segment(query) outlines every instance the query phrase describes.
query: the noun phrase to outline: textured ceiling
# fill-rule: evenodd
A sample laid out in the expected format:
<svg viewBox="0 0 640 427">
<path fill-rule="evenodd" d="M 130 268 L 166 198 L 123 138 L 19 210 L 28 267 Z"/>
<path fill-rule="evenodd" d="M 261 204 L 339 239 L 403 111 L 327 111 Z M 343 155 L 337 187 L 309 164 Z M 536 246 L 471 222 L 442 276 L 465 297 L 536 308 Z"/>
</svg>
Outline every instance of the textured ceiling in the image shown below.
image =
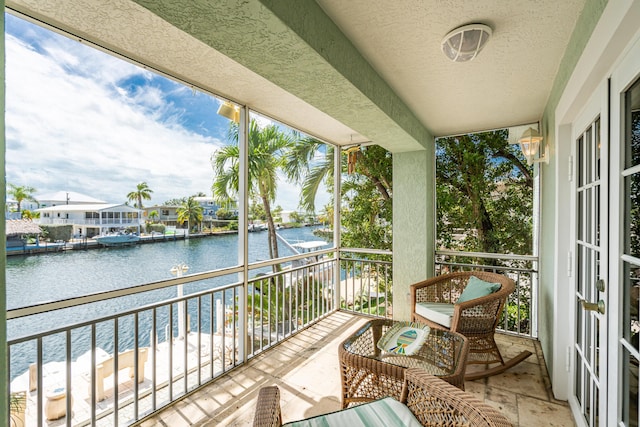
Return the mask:
<svg viewBox="0 0 640 427">
<path fill-rule="evenodd" d="M 584 5 L 584 0 L 536 0 L 480 1 L 452 0 L 402 0 L 398 2 L 358 0 L 316 0 L 322 8 L 433 134 L 440 136 L 535 122 L 540 119 L 562 56 L 566 48 L 578 16 Z M 474 60 L 466 63 L 454 63 L 447 59 L 440 49 L 441 38 L 453 29 L 469 23 L 483 23 L 492 27 L 493 33 L 487 45 Z"/>
<path fill-rule="evenodd" d="M 394 152 L 419 149 L 431 141 L 432 137 L 498 128 L 538 121 L 541 117 L 559 65 L 585 0 L 511 0 L 507 1 L 419 0 L 380 1 L 364 0 L 233 0 L 212 2 L 203 0 L 6 0 L 7 7 L 196 86 L 231 99 L 313 135 L 343 145 L 371 140 Z M 439 50 L 442 37 L 457 26 L 479 21 L 492 27 L 494 33 L 486 47 L 473 62 L 452 64 Z"/>
</svg>

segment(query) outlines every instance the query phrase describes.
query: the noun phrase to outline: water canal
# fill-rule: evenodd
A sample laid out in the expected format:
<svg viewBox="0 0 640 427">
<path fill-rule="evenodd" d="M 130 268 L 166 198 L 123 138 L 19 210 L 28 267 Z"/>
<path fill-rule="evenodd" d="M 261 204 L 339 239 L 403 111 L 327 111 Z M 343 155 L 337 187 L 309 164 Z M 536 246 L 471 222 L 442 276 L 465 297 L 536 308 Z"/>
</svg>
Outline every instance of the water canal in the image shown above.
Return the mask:
<svg viewBox="0 0 640 427">
<path fill-rule="evenodd" d="M 67 251 L 37 255 L 8 257 L 6 261 L 7 299 L 7 308 L 11 309 L 117 289 L 126 288 L 173 277 L 170 271 L 173 266 L 183 263 L 189 266 L 189 273 L 203 272 L 237 265 L 238 234 L 230 234 L 191 239 L 143 244 L 127 247 Z M 94 304 L 66 309 L 9 321 L 7 327 L 7 334 L 9 340 L 100 317 L 176 297 L 176 288 L 167 288 Z M 11 369 L 12 377 L 24 371 L 34 359 L 34 345 L 18 345 L 11 349 Z M 267 232 L 249 233 L 249 263 L 268 259 Z M 314 240 L 319 240 L 313 233 L 313 226 L 278 230 L 279 235 L 291 243 Z M 206 289 L 227 285 L 233 280 L 226 276 L 186 285 L 184 289 L 185 295 Z M 59 359 L 61 350 L 52 336 L 47 354 L 58 354 L 53 359 Z M 279 241 L 280 256 L 294 255 L 292 251 Z"/>
</svg>

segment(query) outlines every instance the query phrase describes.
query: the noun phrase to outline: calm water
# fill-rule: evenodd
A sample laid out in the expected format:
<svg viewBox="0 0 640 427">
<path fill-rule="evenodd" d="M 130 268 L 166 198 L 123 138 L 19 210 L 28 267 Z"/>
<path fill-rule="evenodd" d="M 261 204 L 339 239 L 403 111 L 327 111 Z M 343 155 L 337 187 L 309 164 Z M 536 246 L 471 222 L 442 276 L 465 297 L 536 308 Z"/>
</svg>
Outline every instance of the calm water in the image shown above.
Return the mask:
<svg viewBox="0 0 640 427">
<path fill-rule="evenodd" d="M 180 262 L 189 265 L 188 274 L 237 265 L 238 234 L 229 235 L 145 244 L 128 247 L 69 251 L 38 255 L 8 257 L 6 262 L 7 306 L 10 309 L 117 289 L 126 288 L 173 277 L 169 270 Z M 26 318 L 9 321 L 7 327 L 8 339 L 13 339 L 119 312 L 175 297 L 177 292 L 173 287 L 85 306 L 75 307 Z M 35 361 L 35 343 L 13 346 L 11 353 L 11 373 L 13 378 L 28 368 L 28 364 Z M 267 232 L 249 233 L 249 262 L 268 259 Z M 278 230 L 279 234 L 291 243 L 320 239 L 312 234 L 313 227 Z M 62 337 L 54 337 L 44 340 L 46 361 L 63 360 L 64 346 L 60 344 Z M 183 288 L 185 294 L 232 283 L 236 278 L 218 278 L 187 285 Z M 103 337 L 106 344 L 113 332 L 107 329 L 97 334 L 98 345 Z M 279 241 L 279 256 L 293 255 L 292 251 Z M 74 347 L 81 341 L 87 341 L 86 332 L 78 331 L 78 337 L 73 337 Z M 148 319 L 141 318 L 140 330 L 149 329 Z M 124 342 L 125 349 L 132 343 Z M 110 351 L 108 342 L 104 350 Z"/>
</svg>

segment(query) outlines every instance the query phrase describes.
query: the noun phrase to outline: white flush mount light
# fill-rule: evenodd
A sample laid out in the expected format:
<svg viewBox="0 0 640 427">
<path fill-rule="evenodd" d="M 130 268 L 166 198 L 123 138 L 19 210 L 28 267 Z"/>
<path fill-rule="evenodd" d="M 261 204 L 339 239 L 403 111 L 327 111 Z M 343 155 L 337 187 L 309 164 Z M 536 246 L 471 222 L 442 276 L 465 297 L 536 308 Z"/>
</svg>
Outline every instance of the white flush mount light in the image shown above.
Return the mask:
<svg viewBox="0 0 640 427">
<path fill-rule="evenodd" d="M 483 48 L 493 32 L 489 26 L 482 24 L 470 24 L 455 29 L 448 33 L 442 41 L 441 47 L 444 54 L 450 59 L 455 62 L 465 62 L 473 60 Z"/>
</svg>

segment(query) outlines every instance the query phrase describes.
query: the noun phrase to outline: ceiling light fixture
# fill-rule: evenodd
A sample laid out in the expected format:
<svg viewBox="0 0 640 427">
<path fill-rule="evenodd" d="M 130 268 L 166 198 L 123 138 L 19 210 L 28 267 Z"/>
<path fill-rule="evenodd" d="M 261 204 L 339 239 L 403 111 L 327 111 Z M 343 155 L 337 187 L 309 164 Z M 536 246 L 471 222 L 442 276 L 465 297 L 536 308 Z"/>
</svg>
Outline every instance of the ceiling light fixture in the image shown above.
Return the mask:
<svg viewBox="0 0 640 427">
<path fill-rule="evenodd" d="M 492 30 L 489 26 L 482 24 L 470 24 L 455 29 L 448 33 L 442 41 L 441 48 L 444 54 L 450 59 L 455 62 L 465 62 L 473 60 L 483 48 L 492 34 Z"/>
</svg>

